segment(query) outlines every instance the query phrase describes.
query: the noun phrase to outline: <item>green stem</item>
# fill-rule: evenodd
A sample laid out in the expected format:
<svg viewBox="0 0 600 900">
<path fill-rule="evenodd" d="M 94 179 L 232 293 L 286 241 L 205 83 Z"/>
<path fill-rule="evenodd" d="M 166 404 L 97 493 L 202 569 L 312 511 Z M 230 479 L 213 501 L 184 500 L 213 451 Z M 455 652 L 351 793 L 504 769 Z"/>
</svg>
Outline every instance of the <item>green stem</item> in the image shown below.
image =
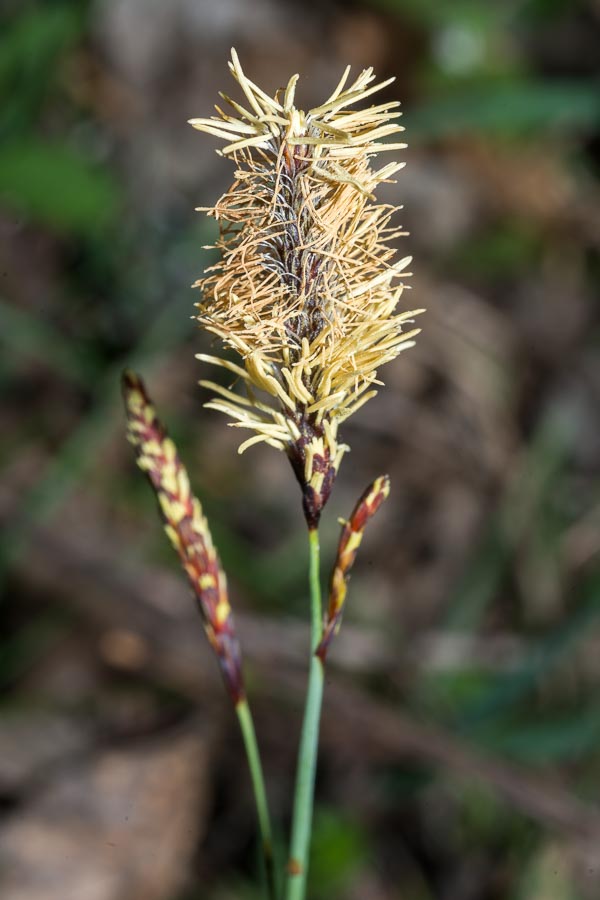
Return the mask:
<svg viewBox="0 0 600 900">
<path fill-rule="evenodd" d="M 286 892 L 286 900 L 304 900 L 305 896 L 311 833 L 320 718 L 324 681 L 324 671 L 322 661 L 315 653 L 322 636 L 321 594 L 319 576 L 319 544 L 318 533 L 315 529 L 309 531 L 310 553 L 311 638 L 311 659 L 304 717 L 298 760 Z"/>
<path fill-rule="evenodd" d="M 278 895 L 276 887 L 272 833 L 263 773 L 253 720 L 247 700 L 243 698 L 236 704 L 236 710 L 244 742 L 254 793 L 260 832 L 269 900 L 277 900 Z"/>
</svg>

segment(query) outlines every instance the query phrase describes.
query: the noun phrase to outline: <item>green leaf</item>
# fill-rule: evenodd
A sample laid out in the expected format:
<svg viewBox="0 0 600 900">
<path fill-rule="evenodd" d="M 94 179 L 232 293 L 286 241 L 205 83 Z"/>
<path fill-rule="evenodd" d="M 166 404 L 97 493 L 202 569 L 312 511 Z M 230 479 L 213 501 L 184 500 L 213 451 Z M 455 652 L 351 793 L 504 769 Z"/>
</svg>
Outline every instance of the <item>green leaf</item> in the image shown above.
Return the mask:
<svg viewBox="0 0 600 900">
<path fill-rule="evenodd" d="M 0 147 L 0 203 L 17 213 L 62 232 L 85 234 L 95 233 L 113 222 L 117 214 L 119 203 L 119 193 L 116 183 L 106 170 L 85 158 L 67 145 L 47 143 L 33 138 L 28 138 Z"/>
</svg>

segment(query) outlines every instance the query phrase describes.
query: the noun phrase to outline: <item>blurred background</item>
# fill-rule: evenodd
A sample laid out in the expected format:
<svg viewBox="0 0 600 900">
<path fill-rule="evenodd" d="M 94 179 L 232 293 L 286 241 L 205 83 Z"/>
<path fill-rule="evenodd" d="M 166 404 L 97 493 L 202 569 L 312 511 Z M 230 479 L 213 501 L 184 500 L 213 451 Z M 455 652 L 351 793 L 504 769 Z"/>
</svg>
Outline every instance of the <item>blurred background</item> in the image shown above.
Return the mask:
<svg viewBox="0 0 600 900">
<path fill-rule="evenodd" d="M 118 382 L 125 364 L 141 372 L 191 472 L 229 576 L 275 819 L 287 825 L 302 704 L 307 639 L 306 547 L 297 486 L 284 456 L 260 445 L 237 457 L 238 438 L 223 416 L 201 408 L 208 395 L 195 384 L 207 372 L 193 355 L 210 346 L 192 322 L 193 282 L 214 257 L 202 247 L 214 237 L 213 224 L 193 208 L 212 204 L 231 180 L 231 165 L 213 153 L 220 142 L 192 131 L 186 119 L 210 114 L 218 90 L 233 91 L 226 60 L 234 44 L 250 77 L 271 93 L 300 71 L 299 103 L 307 109 L 329 94 L 347 63 L 398 78 L 385 95 L 403 101 L 407 167 L 382 196 L 404 206 L 402 253 L 415 256 L 409 306 L 427 307 L 417 347 L 381 372 L 388 386 L 343 429 L 351 448 L 323 520 L 325 572 L 329 571 L 341 517 L 374 476 L 389 471 L 394 492 L 369 529 L 355 568 L 343 630 L 331 653 L 318 782 L 310 900 L 593 900 L 600 895 L 600 567 L 600 369 L 597 294 L 600 236 L 600 5 L 597 0 L 325 0 L 122 0 L 47 2 L 3 0 L 0 27 L 0 309 L 2 590 L 0 752 L 0 884 L 3 900 L 258 900 L 254 806 L 237 728 L 182 575 L 162 533 L 153 498 L 125 440 Z"/>
</svg>

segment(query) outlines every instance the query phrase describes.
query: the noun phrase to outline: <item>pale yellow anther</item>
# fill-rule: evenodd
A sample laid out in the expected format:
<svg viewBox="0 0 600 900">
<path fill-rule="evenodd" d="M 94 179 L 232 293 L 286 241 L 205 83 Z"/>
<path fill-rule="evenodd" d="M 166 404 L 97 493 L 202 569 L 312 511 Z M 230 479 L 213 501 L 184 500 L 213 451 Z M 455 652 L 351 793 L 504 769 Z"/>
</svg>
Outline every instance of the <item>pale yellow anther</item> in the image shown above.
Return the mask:
<svg viewBox="0 0 600 900">
<path fill-rule="evenodd" d="M 215 609 L 215 619 L 218 626 L 224 625 L 227 621 L 231 613 L 231 610 L 229 604 L 225 599 L 221 599 L 217 605 Z"/>
<path fill-rule="evenodd" d="M 216 579 L 212 573 L 202 573 L 199 578 L 199 585 L 202 590 L 205 590 L 216 587 Z"/>
<path fill-rule="evenodd" d="M 158 500 L 163 514 L 165 518 L 168 522 L 174 522 L 175 520 L 172 514 L 171 502 L 167 496 L 163 493 L 158 493 Z"/>
<path fill-rule="evenodd" d="M 177 525 L 187 516 L 188 512 L 185 505 L 177 500 L 175 500 L 170 502 L 169 507 L 170 511 L 169 516 L 169 520 Z"/>
<path fill-rule="evenodd" d="M 189 480 L 187 473 L 184 468 L 180 468 L 179 470 L 177 482 L 178 493 L 181 499 L 186 499 L 190 496 L 191 490 Z"/>
<path fill-rule="evenodd" d="M 352 531 L 348 539 L 345 552 L 349 554 L 354 552 L 357 550 L 361 543 L 363 535 L 363 531 Z"/>
<path fill-rule="evenodd" d="M 162 455 L 163 449 L 160 443 L 153 439 L 142 442 L 142 452 L 146 455 L 150 456 L 155 457 Z"/>
<path fill-rule="evenodd" d="M 314 473 L 310 481 L 310 484 L 316 494 L 320 493 L 323 485 L 324 479 L 324 473 L 320 472 L 318 473 Z"/>
<path fill-rule="evenodd" d="M 402 331 L 403 324 L 420 311 L 397 312 L 411 257 L 396 260 L 393 242 L 404 234 L 391 205 L 378 203 L 373 196 L 382 182 L 390 183 L 405 164 L 401 160 L 375 164 L 380 152 L 406 147 L 399 142 L 398 101 L 383 92 L 394 79 L 378 82 L 371 67 L 351 76 L 349 66 L 326 101 L 305 113 L 297 103 L 298 75 L 292 75 L 285 88 L 272 98 L 246 76 L 235 50 L 229 67 L 244 96 L 241 103 L 222 94 L 226 106 L 211 117 L 192 119 L 193 127 L 224 140 L 223 154 L 235 157 L 235 182 L 209 213 L 218 221 L 221 258 L 195 284 L 203 292 L 197 305 L 199 323 L 238 356 L 236 361 L 202 353 L 200 360 L 230 371 L 233 384 L 202 380 L 214 398 L 206 405 L 227 415 L 234 427 L 249 429 L 254 433 L 240 445 L 240 453 L 261 442 L 289 452 L 292 460 L 300 458 L 306 482 L 320 491 L 324 482 L 323 473 L 315 473 L 315 455 L 320 458 L 319 469 L 338 468 L 348 446 L 337 443 L 337 426 L 376 394 L 377 369 L 411 346 L 418 329 Z M 320 433 L 321 443 L 304 444 L 307 436 Z M 374 105 L 369 98 L 380 94 Z"/>
<path fill-rule="evenodd" d="M 172 462 L 176 459 L 176 449 L 174 444 L 172 440 L 168 437 L 163 440 L 163 446 L 162 444 L 164 454 L 167 461 Z"/>
<path fill-rule="evenodd" d="M 306 449 L 304 465 L 304 477 L 307 484 L 311 482 L 313 468 L 314 450 L 313 446 L 309 444 Z"/>
<path fill-rule="evenodd" d="M 127 405 L 130 410 L 135 413 L 138 413 L 145 404 L 144 397 L 138 388 L 129 388 L 127 392 Z"/>
<path fill-rule="evenodd" d="M 176 529 L 167 523 L 164 527 L 165 532 L 174 548 L 179 552 L 182 550 L 182 545 L 180 537 Z"/>
<path fill-rule="evenodd" d="M 161 467 L 160 474 L 161 488 L 174 495 L 178 494 L 178 485 L 177 472 L 175 468 L 172 464 L 167 464 Z"/>
</svg>

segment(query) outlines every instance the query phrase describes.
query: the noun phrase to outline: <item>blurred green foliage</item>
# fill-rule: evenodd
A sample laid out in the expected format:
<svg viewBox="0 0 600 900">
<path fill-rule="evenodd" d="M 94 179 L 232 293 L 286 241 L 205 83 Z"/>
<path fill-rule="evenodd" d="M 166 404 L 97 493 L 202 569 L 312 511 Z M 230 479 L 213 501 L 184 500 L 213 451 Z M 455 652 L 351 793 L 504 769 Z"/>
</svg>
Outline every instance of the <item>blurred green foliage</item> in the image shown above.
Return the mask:
<svg viewBox="0 0 600 900">
<path fill-rule="evenodd" d="M 504 138 L 537 134 L 542 130 L 548 133 L 549 140 L 552 133 L 581 130 L 590 132 L 600 124 L 600 85 L 575 82 L 556 81 L 539 83 L 525 78 L 513 83 L 489 84 L 450 91 L 421 106 L 406 116 L 406 125 L 415 139 L 430 139 L 466 134 L 492 134 Z"/>
<path fill-rule="evenodd" d="M 71 231 L 88 234 L 114 224 L 119 206 L 119 191 L 109 170 L 87 161 L 67 146 L 27 137 L 0 147 L 0 200 L 8 207 L 43 225 L 48 225 L 58 232 Z"/>
<path fill-rule="evenodd" d="M 367 836 L 359 824 L 352 821 L 342 814 L 330 808 L 320 807 L 315 810 L 310 861 L 311 880 L 310 897 L 314 900 L 324 900 L 339 893 L 364 863 L 368 853 L 368 841 Z"/>
<path fill-rule="evenodd" d="M 88 4 L 58 2 L 54 3 L 23 4 L 21 14 L 14 14 L 0 21 L 2 28 L 2 41 L 0 45 L 0 135 L 28 130 L 37 120 L 46 98 L 59 88 L 61 65 L 65 56 L 81 37 L 86 26 L 85 13 Z"/>
<path fill-rule="evenodd" d="M 65 119 L 79 119 L 66 93 L 65 60 L 84 34 L 86 5 L 79 3 L 57 3 L 30 8 L 4 25 L 0 47 L 0 200 L 8 209 L 60 232 L 95 233 L 113 223 L 119 207 L 120 195 L 113 171 L 108 167 L 90 159 L 70 141 L 64 139 Z M 54 125 L 44 110 L 53 102 L 62 104 L 62 114 Z"/>
</svg>

